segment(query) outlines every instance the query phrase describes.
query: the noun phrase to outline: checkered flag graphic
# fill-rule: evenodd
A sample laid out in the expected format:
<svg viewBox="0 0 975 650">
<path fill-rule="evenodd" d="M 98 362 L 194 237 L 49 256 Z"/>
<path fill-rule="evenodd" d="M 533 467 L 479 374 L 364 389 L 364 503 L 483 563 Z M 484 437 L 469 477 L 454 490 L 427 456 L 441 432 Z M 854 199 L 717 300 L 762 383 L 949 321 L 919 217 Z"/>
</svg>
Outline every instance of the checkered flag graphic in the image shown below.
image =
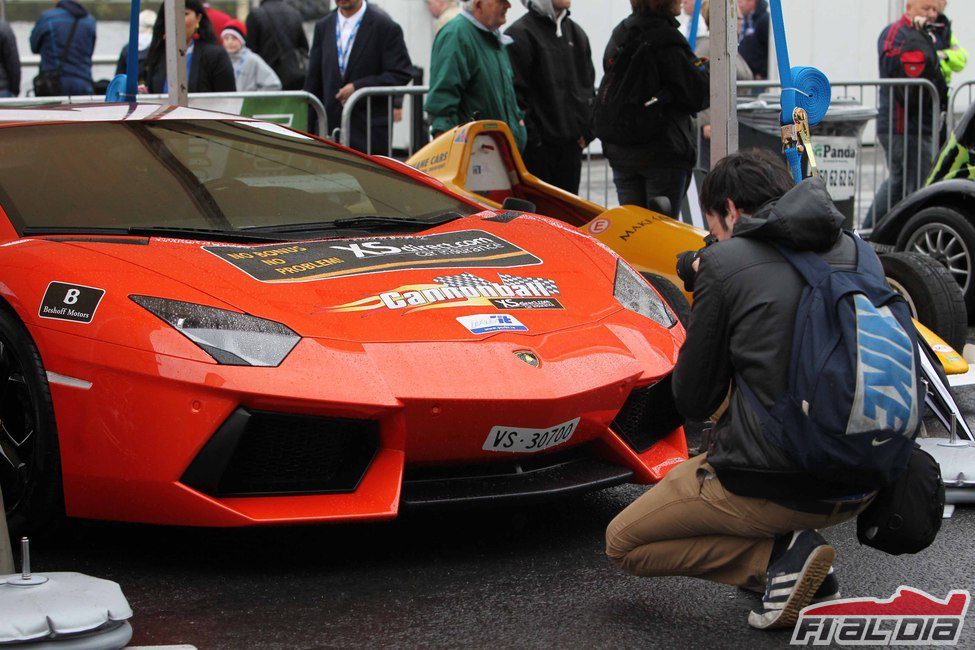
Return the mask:
<svg viewBox="0 0 975 650">
<path fill-rule="evenodd" d="M 545 288 L 551 295 L 559 295 L 559 290 L 557 284 L 554 280 L 547 278 L 541 278 L 521 277 L 504 274 L 499 274 L 502 283 L 507 285 L 516 284 L 524 284 L 530 282 L 534 282 L 539 284 Z"/>
<path fill-rule="evenodd" d="M 457 288 L 477 286 L 490 285 L 490 281 L 481 278 L 470 273 L 463 273 L 463 274 L 452 276 L 441 276 L 433 279 L 435 282 L 443 285 L 449 287 Z"/>
</svg>

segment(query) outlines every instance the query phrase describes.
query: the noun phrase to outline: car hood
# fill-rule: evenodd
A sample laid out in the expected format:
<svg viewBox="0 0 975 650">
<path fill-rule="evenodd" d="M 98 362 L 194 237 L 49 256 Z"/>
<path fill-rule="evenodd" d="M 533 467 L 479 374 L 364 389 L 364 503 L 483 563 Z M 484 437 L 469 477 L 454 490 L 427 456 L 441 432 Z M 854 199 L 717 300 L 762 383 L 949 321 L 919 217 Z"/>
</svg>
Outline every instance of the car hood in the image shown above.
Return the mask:
<svg viewBox="0 0 975 650">
<path fill-rule="evenodd" d="M 245 245 L 152 237 L 146 246 L 119 246 L 103 241 L 74 241 L 77 245 L 145 268 L 212 296 L 215 306 L 227 306 L 260 317 L 284 323 L 302 336 L 365 342 L 472 340 L 503 331 L 527 335 L 543 334 L 599 321 L 621 309 L 611 293 L 616 260 L 612 254 L 572 240 L 583 237 L 547 218 L 520 216 L 508 222 L 493 213 L 458 220 L 419 234 Z M 165 298 L 182 299 L 150 287 L 133 286 L 131 291 Z"/>
</svg>

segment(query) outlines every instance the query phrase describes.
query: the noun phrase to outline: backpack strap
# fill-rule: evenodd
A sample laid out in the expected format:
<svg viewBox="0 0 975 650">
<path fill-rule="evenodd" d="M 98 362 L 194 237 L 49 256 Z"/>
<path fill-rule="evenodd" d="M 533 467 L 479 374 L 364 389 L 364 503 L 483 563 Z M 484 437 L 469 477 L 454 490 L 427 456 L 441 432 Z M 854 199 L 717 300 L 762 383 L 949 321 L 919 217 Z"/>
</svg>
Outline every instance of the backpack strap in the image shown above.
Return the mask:
<svg viewBox="0 0 975 650">
<path fill-rule="evenodd" d="M 56 69 L 59 77 L 61 76 L 64 63 L 69 54 L 70 47 L 77 29 L 81 17 L 75 17 L 63 50 L 58 59 L 58 64 Z M 55 43 L 55 50 L 56 48 L 56 41 Z"/>
<path fill-rule="evenodd" d="M 776 243 L 772 243 L 776 249 L 800 274 L 809 286 L 818 286 L 827 280 L 832 271 L 832 267 L 820 256 L 814 253 L 806 251 L 797 251 Z"/>
</svg>

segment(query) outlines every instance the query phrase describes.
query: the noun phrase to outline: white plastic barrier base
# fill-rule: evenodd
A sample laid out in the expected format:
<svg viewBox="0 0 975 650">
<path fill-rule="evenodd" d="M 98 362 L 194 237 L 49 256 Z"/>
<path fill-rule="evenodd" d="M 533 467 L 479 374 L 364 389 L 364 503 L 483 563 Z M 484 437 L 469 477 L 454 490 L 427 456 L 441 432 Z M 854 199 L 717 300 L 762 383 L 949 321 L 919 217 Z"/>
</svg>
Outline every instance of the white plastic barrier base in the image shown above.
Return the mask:
<svg viewBox="0 0 975 650">
<path fill-rule="evenodd" d="M 924 438 L 916 440 L 922 449 L 931 454 L 940 465 L 942 476 L 946 489 L 946 503 L 945 518 L 950 517 L 954 510 L 954 504 L 964 505 L 975 504 L 975 445 L 962 441 L 951 442 L 945 438 Z"/>
<path fill-rule="evenodd" d="M 118 584 L 114 582 L 71 572 L 54 572 L 33 575 L 47 580 L 39 584 L 25 586 L 17 583 L 23 579 L 20 573 L 0 577 L 0 648 L 31 648 L 89 650 L 100 648 L 123 648 L 131 638 L 132 630 L 128 622 L 133 613 Z"/>
</svg>

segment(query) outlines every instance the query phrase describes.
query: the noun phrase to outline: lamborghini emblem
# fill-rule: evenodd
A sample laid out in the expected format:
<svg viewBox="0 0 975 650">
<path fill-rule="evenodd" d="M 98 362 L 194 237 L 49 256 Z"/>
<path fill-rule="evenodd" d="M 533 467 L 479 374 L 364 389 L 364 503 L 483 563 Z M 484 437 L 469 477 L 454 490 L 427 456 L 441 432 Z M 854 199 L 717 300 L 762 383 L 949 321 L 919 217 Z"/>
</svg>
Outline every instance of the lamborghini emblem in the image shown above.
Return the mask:
<svg viewBox="0 0 975 650">
<path fill-rule="evenodd" d="M 538 356 L 531 352 L 522 350 L 523 351 L 517 351 L 514 353 L 520 360 L 533 367 L 538 368 L 541 362 Z"/>
</svg>

